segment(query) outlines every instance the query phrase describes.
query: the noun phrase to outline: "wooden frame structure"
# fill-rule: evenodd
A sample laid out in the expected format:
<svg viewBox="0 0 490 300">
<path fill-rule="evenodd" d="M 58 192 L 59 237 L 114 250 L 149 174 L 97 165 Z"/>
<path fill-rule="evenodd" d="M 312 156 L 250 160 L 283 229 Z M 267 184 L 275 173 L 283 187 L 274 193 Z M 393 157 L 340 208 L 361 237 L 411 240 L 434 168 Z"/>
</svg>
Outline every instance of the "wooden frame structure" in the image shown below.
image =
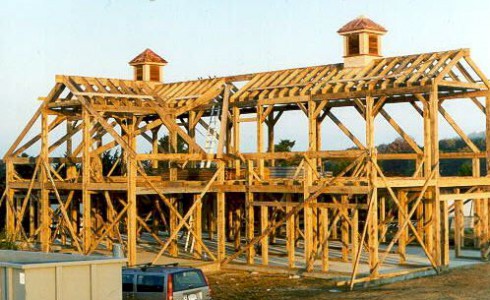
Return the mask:
<svg viewBox="0 0 490 300">
<path fill-rule="evenodd" d="M 407 262 L 406 248 L 409 244 L 421 246 L 427 258 L 427 265 L 438 271 L 449 263 L 449 210 L 455 213 L 455 246 L 458 254 L 464 242 L 463 203 L 472 201 L 478 221 L 475 225 L 475 246 L 482 249 L 482 257 L 488 257 L 490 180 L 488 173 L 490 154 L 490 111 L 489 82 L 470 57 L 469 49 L 450 51 L 377 59 L 364 68 L 343 68 L 342 64 L 329 65 L 174 83 L 163 83 L 71 76 L 57 76 L 55 86 L 4 157 L 7 167 L 7 188 L 0 205 L 6 205 L 6 230 L 19 240 L 38 241 L 42 251 L 49 251 L 54 244 L 65 244 L 84 254 L 111 247 L 113 241 L 124 244 L 130 265 L 137 261 L 138 238 L 143 230 L 151 235 L 157 252 L 154 262 L 163 254 L 179 256 L 178 233 L 184 230 L 195 238 L 195 257 L 214 260 L 223 266 L 240 259 L 249 264 L 269 265 L 269 243 L 285 228 L 283 248 L 288 258 L 285 268 L 294 268 L 301 264 L 309 271 L 329 272 L 329 241 L 341 240 L 342 261 L 352 261 L 351 283 L 387 276 L 380 271 L 392 249 L 396 247 L 401 265 Z M 274 126 L 285 111 L 303 111 L 308 121 L 308 150 L 299 152 L 274 152 Z M 486 121 L 486 149 L 478 149 L 444 108 L 444 102 L 468 100 L 477 105 Z M 375 118 L 384 118 L 412 148 L 412 153 L 378 154 L 375 143 Z M 408 102 L 418 114 L 423 125 L 423 147 L 419 146 L 384 108 Z M 355 145 L 355 149 L 338 151 L 322 150 L 321 124 L 328 117 Z M 197 127 L 209 128 L 206 120 L 215 105 L 221 109 L 216 153 L 207 153 L 196 138 Z M 467 153 L 440 153 L 438 130 L 441 116 L 447 121 L 468 146 Z M 472 162 L 473 177 L 444 177 L 439 174 L 439 161 L 464 158 Z M 335 114 L 345 107 L 354 107 L 365 123 L 365 142 L 361 142 Z M 386 176 L 380 166 L 383 160 L 409 160 L 415 163 L 415 172 L 409 177 Z M 241 152 L 241 123 L 255 123 L 257 150 L 251 154 Z M 272 176 L 277 161 L 299 157 L 294 175 Z M 109 170 L 102 170 L 101 157 L 106 150 L 122 150 L 122 158 Z M 333 175 L 325 169 L 325 161 L 348 161 L 343 171 Z M 150 221 L 156 219 L 167 222 L 167 235 L 151 227 Z M 369 277 L 356 279 L 362 261 L 369 266 Z M 17 168 L 26 165 L 34 170 L 29 178 L 21 178 Z M 169 136 L 169 149 L 160 149 L 158 139 L 163 133 Z M 398 221 L 394 234 L 387 234 L 387 225 Z M 199 161 L 212 161 L 212 168 L 199 168 Z M 30 149 L 38 153 L 33 158 L 21 156 Z M 178 150 L 178 138 L 186 144 L 184 153 Z M 116 164 L 122 165 L 121 175 L 113 175 Z M 235 249 L 227 248 L 226 241 L 234 238 Z M 216 240 L 216 250 L 210 249 L 208 239 Z M 207 237 L 203 237 L 203 225 L 209 224 Z M 488 172 L 479 174 L 482 160 Z M 142 151 L 141 144 L 147 144 L 151 152 Z M 34 125 L 40 122 L 41 131 L 36 134 Z M 63 149 L 66 155 L 53 155 Z"/>
</svg>

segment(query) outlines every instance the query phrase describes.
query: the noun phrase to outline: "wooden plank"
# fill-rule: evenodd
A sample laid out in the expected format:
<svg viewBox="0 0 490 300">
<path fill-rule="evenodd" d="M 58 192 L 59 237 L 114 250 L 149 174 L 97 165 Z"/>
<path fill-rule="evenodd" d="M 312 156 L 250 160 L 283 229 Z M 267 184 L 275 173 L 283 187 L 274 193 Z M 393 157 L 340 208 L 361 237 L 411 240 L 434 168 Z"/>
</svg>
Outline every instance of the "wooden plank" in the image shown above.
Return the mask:
<svg viewBox="0 0 490 300">
<path fill-rule="evenodd" d="M 379 112 L 397 132 L 410 146 L 416 153 L 421 154 L 422 154 L 422 151 L 415 141 L 401 128 L 398 124 L 384 109 L 380 109 Z"/>
<path fill-rule="evenodd" d="M 226 227 L 225 229 L 226 224 L 225 197 L 225 193 L 220 192 L 216 194 L 217 208 L 217 222 L 218 234 L 217 257 L 219 261 L 225 259 L 226 255 L 225 247 L 226 243 Z"/>
<path fill-rule="evenodd" d="M 398 193 L 398 199 L 399 203 L 398 212 L 398 228 L 402 228 L 402 227 L 405 222 L 405 217 L 408 211 L 408 201 L 407 196 L 405 191 L 401 190 Z M 399 239 L 398 244 L 398 253 L 400 257 L 400 265 L 406 263 L 407 257 L 406 252 L 406 248 L 408 240 L 408 228 L 403 228 L 405 229 L 400 229 L 402 232 Z"/>
<path fill-rule="evenodd" d="M 320 232 L 319 232 L 321 244 L 322 244 L 322 251 L 321 255 L 322 267 L 321 267 L 323 272 L 327 272 L 329 269 L 329 241 L 328 243 L 330 232 L 328 231 L 329 225 L 329 218 L 328 209 L 323 207 L 319 209 L 319 224 Z"/>
<path fill-rule="evenodd" d="M 295 219 L 296 218 L 292 217 L 286 221 L 286 237 L 287 235 L 286 241 L 287 245 L 286 245 L 288 256 L 288 267 L 290 268 L 294 268 L 295 266 Z M 287 194 L 285 195 L 286 201 L 286 203 L 291 203 L 292 199 L 292 195 L 291 194 Z M 286 213 L 289 213 L 291 211 L 292 207 L 288 206 L 286 206 Z"/>
<path fill-rule="evenodd" d="M 82 152 L 82 185 L 83 225 L 82 224 L 83 232 L 83 249 L 85 254 L 90 250 L 93 241 L 92 228 L 92 213 L 91 215 L 92 207 L 91 194 L 89 193 L 88 186 L 90 183 L 90 161 L 91 157 L 90 150 L 92 144 L 91 129 L 92 125 L 89 111 L 86 109 L 82 109 L 82 141 L 83 145 Z"/>
<path fill-rule="evenodd" d="M 42 168 L 39 178 L 39 183 L 41 184 L 40 197 L 40 210 L 41 214 L 40 219 L 40 234 L 41 250 L 44 252 L 50 252 L 50 238 L 51 232 L 50 228 L 51 224 L 51 217 L 49 216 L 50 206 L 49 191 L 44 183 L 48 181 L 48 174 L 46 169 Z M 42 161 L 46 161 L 48 156 L 48 148 L 49 144 L 48 137 L 49 132 L 48 129 L 48 113 L 44 108 L 41 113 L 41 145 L 40 158 Z M 9 195 L 9 199 L 14 195 Z"/>
<path fill-rule="evenodd" d="M 472 193 L 467 193 L 447 194 L 441 194 L 439 198 L 440 201 L 462 200 L 464 201 L 472 199 L 489 198 L 490 198 L 490 192 L 476 192 Z"/>
<path fill-rule="evenodd" d="M 455 131 L 467 145 L 472 151 L 476 153 L 481 151 L 478 148 L 457 124 L 453 118 L 447 112 L 442 106 L 443 105 L 439 105 L 439 111 L 441 114 Z"/>
<path fill-rule="evenodd" d="M 261 249 L 262 265 L 268 266 L 269 262 L 269 236 L 267 235 L 262 239 L 261 244 Z M 261 229 L 264 234 L 264 230 L 268 227 L 269 221 L 268 207 L 262 205 L 261 210 Z"/>
<path fill-rule="evenodd" d="M 31 118 L 22 131 L 8 150 L 4 156 L 4 159 L 6 159 L 13 153 L 29 131 L 40 116 L 45 107 L 47 103 L 55 99 L 61 94 L 64 89 L 64 85 L 58 82 L 53 88 L 48 96 L 43 102 L 43 104 L 39 107 L 35 113 Z"/>
<path fill-rule="evenodd" d="M 220 122 L 220 131 L 217 149 L 217 157 L 220 158 L 223 156 L 223 151 L 228 123 L 229 106 L 230 88 L 227 84 L 224 90 L 223 102 L 222 107 L 222 111 Z"/>
<path fill-rule="evenodd" d="M 127 213 L 127 230 L 128 234 L 127 251 L 128 265 L 133 266 L 137 264 L 137 229 L 138 231 L 137 222 L 138 213 L 137 208 L 136 183 L 137 173 L 137 163 L 135 158 L 128 154 L 125 157 L 127 169 L 127 202 L 129 206 Z M 134 117 L 128 121 L 128 134 L 126 135 L 129 147 L 135 151 L 136 151 L 136 137 L 134 133 L 136 124 L 135 117 Z"/>
<path fill-rule="evenodd" d="M 352 211 L 351 224 L 351 260 L 353 267 L 355 263 L 355 260 L 359 246 L 359 231 L 358 233 L 359 227 L 359 212 L 356 208 Z"/>
<path fill-rule="evenodd" d="M 357 147 L 361 149 L 365 149 L 365 147 L 357 138 L 353 133 L 349 131 L 345 125 L 331 112 L 329 112 L 331 111 L 327 112 L 327 115 L 341 130 Z"/>
</svg>

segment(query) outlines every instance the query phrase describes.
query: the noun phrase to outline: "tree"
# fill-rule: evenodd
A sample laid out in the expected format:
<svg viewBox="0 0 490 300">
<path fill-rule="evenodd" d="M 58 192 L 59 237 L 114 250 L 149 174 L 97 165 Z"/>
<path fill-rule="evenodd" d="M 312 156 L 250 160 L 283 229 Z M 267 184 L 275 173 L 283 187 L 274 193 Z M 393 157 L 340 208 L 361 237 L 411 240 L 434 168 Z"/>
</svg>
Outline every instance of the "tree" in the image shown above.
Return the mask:
<svg viewBox="0 0 490 300">
<path fill-rule="evenodd" d="M 274 145 L 274 151 L 277 152 L 291 152 L 296 142 L 288 139 L 284 139 L 286 140 L 281 140 L 279 143 Z M 299 155 L 289 159 L 283 159 L 277 160 L 277 165 L 282 167 L 298 165 L 301 159 Z"/>
<path fill-rule="evenodd" d="M 103 152 L 102 157 L 101 155 L 102 168 L 104 176 L 107 176 L 110 170 L 114 169 L 112 173 L 111 172 L 111 176 L 118 176 L 122 175 L 122 161 L 119 159 L 121 155 L 118 149 L 113 154 L 111 151 L 107 151 Z"/>
<path fill-rule="evenodd" d="M 274 145 L 274 151 L 277 152 L 291 152 L 296 142 L 288 139 L 284 139 L 286 140 L 281 140 L 279 143 Z"/>
<path fill-rule="evenodd" d="M 380 165 L 384 171 L 385 175 L 394 176 L 408 176 L 412 175 L 415 170 L 415 165 L 414 161 L 410 160 L 388 160 L 384 161 L 380 161 Z M 397 138 L 392 142 L 388 144 L 382 144 L 377 147 L 379 153 L 410 153 L 414 151 L 409 144 L 405 140 L 401 138 Z"/>
<path fill-rule="evenodd" d="M 177 149 L 176 153 L 186 153 L 188 148 L 187 144 L 185 142 L 181 136 L 178 136 L 177 139 Z M 169 144 L 169 136 L 167 135 L 165 135 L 159 139 L 158 142 L 159 146 L 166 151 L 167 151 L 170 149 Z"/>
</svg>

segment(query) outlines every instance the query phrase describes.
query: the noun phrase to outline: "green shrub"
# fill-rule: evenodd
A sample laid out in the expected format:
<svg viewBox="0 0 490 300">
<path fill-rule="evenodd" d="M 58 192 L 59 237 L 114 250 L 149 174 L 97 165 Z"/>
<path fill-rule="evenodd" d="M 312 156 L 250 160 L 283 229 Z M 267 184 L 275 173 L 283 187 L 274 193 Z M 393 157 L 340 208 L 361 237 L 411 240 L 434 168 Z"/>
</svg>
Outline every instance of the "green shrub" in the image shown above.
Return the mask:
<svg viewBox="0 0 490 300">
<path fill-rule="evenodd" d="M 0 249 L 5 250 L 18 250 L 18 247 L 13 238 L 5 232 L 0 232 Z"/>
</svg>

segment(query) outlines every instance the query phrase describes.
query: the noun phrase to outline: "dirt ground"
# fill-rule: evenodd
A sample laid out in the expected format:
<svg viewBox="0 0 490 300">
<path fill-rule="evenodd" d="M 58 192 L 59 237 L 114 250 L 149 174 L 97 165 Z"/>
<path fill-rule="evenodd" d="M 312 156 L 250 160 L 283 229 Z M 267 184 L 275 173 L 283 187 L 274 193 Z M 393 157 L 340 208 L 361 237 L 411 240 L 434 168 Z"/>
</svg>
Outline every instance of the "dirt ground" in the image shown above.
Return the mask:
<svg viewBox="0 0 490 300">
<path fill-rule="evenodd" d="M 416 279 L 365 289 L 359 289 L 351 292 L 337 288 L 330 282 L 325 280 L 304 278 L 294 279 L 284 275 L 255 274 L 239 272 L 233 273 L 220 273 L 208 275 L 212 289 L 213 299 L 238 299 L 242 300 L 261 299 L 390 299 L 421 299 L 425 300 L 440 299 L 490 299 L 490 264 L 482 264 L 467 268 L 454 269 L 440 275 Z"/>
</svg>

